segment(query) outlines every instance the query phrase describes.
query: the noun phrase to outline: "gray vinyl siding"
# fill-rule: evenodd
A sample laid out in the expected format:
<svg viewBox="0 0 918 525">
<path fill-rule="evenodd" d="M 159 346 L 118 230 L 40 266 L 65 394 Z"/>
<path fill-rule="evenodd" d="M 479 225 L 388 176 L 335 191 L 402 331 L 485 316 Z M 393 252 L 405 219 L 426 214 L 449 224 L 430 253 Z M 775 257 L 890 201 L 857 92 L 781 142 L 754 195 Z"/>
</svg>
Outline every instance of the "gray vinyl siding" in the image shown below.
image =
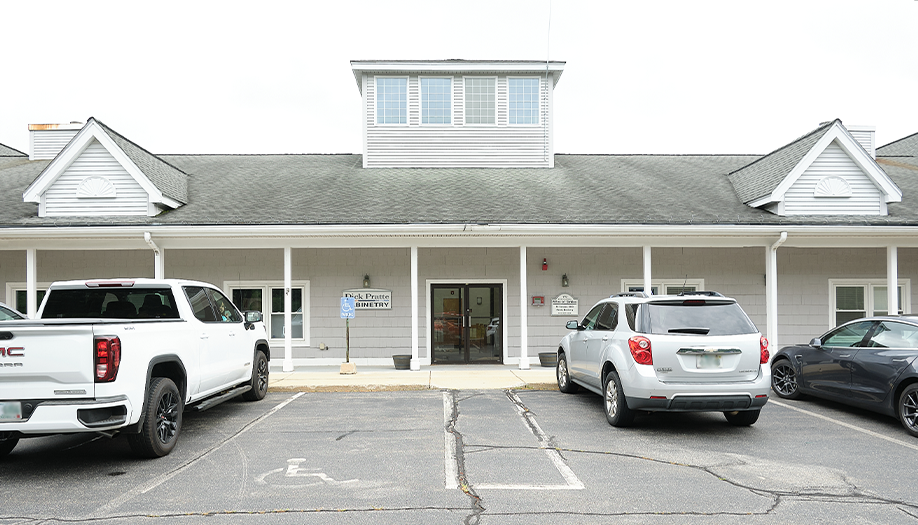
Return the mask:
<svg viewBox="0 0 918 525">
<path fill-rule="evenodd" d="M 376 76 L 368 75 L 366 85 L 366 136 L 365 167 L 549 167 L 552 160 L 552 151 L 548 104 L 552 78 L 540 77 L 540 123 L 536 125 L 508 125 L 508 76 L 482 73 L 480 77 L 496 77 L 496 125 L 464 125 L 464 78 L 471 75 L 415 74 L 408 76 L 408 125 L 376 125 Z M 422 125 L 421 120 L 419 78 L 451 76 L 452 82 L 452 123 L 448 125 Z M 537 75 L 510 75 L 514 77 L 533 77 Z"/>
<path fill-rule="evenodd" d="M 104 216 L 148 215 L 148 194 L 112 155 L 98 141 L 93 140 L 80 155 L 47 190 L 43 196 L 44 202 L 45 216 Z M 106 197 L 96 198 L 78 197 L 77 192 L 79 186 L 86 178 L 94 176 L 106 178 L 115 188 L 115 197 Z"/>
<path fill-rule="evenodd" d="M 881 215 L 883 210 L 881 203 L 883 195 L 871 180 L 837 143 L 833 141 L 817 158 L 785 194 L 785 215 Z M 814 197 L 814 191 L 820 180 L 831 175 L 845 179 L 851 187 L 852 195 L 848 197 Z"/>
<path fill-rule="evenodd" d="M 34 130 L 30 131 L 30 160 L 53 159 L 60 152 L 79 131 L 78 128 L 73 130 Z"/>
</svg>

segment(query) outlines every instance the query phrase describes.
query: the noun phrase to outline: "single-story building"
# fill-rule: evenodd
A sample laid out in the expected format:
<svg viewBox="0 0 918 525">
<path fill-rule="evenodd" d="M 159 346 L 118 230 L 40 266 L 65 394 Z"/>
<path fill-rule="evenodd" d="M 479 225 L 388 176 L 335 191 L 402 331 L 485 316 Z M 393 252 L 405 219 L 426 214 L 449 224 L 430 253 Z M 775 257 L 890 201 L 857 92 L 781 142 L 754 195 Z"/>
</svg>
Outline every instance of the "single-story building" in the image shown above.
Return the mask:
<svg viewBox="0 0 918 525">
<path fill-rule="evenodd" d="M 340 364 L 345 358 L 345 322 L 341 317 L 341 297 L 356 297 L 356 317 L 350 320 L 350 359 L 358 364 L 391 364 L 393 354 L 411 354 L 412 369 L 439 363 L 502 363 L 528 369 L 537 353 L 555 351 L 569 319 L 581 317 L 595 301 L 615 293 L 648 289 L 656 294 L 705 289 L 736 298 L 772 345 L 806 341 L 842 321 L 870 314 L 912 311 L 912 279 L 918 279 L 918 133 L 876 148 L 873 128 L 827 121 L 766 155 L 556 155 L 553 143 L 553 94 L 564 70 L 564 62 L 446 60 L 442 61 L 353 61 L 351 65 L 363 110 L 362 153 L 331 155 L 155 155 L 93 117 L 82 123 L 29 125 L 29 153 L 0 145 L 0 290 L 7 303 L 34 316 L 45 288 L 55 280 L 132 277 L 188 278 L 216 283 L 241 308 L 263 311 L 270 336 L 274 365 Z"/>
</svg>

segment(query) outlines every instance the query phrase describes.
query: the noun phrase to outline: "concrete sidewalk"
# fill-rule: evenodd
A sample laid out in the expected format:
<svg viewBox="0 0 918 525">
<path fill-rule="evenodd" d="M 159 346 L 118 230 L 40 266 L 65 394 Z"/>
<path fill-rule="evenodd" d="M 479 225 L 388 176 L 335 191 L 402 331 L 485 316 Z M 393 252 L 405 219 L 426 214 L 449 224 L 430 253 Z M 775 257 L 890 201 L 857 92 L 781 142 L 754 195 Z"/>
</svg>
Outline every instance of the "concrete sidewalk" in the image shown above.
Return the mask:
<svg viewBox="0 0 918 525">
<path fill-rule="evenodd" d="M 446 389 L 556 389 L 555 368 L 535 366 L 528 370 L 521 370 L 515 365 L 471 365 L 442 365 L 422 366 L 420 371 L 400 370 L 389 367 L 358 366 L 356 374 L 340 374 L 340 366 L 297 367 L 291 372 L 284 372 L 279 368 L 272 367 L 270 371 L 269 391 L 325 391 L 329 392 Z"/>
</svg>

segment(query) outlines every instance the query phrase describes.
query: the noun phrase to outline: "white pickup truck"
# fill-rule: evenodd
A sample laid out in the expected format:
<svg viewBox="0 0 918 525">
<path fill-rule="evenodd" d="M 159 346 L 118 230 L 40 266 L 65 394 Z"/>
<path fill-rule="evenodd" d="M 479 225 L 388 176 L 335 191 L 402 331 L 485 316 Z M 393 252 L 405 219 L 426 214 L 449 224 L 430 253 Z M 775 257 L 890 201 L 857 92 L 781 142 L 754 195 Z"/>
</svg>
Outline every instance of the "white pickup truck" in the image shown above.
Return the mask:
<svg viewBox="0 0 918 525">
<path fill-rule="evenodd" d="M 0 321 L 0 459 L 10 453 L 21 438 L 67 433 L 92 432 L 111 436 L 124 432 L 133 451 L 141 457 L 160 457 L 169 454 L 176 444 L 182 425 L 182 412 L 188 407 L 204 409 L 241 394 L 247 400 L 260 400 L 267 394 L 270 352 L 261 312 L 240 313 L 221 291 L 208 283 L 167 279 L 116 279 L 58 282 L 50 286 L 35 319 Z"/>
</svg>

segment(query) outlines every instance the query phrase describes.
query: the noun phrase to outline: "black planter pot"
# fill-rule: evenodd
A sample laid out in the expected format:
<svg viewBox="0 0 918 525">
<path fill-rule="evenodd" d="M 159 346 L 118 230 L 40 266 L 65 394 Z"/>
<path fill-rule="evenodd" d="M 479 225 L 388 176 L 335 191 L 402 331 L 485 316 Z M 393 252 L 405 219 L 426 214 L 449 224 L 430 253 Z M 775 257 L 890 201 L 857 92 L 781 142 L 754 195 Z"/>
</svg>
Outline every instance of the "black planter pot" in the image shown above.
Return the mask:
<svg viewBox="0 0 918 525">
<path fill-rule="evenodd" d="M 553 352 L 545 352 L 538 354 L 541 366 L 544 367 L 555 367 L 557 363 L 557 354 Z"/>
<path fill-rule="evenodd" d="M 394 367 L 398 370 L 409 370 L 410 368 L 411 354 L 407 355 L 393 355 Z"/>
</svg>

